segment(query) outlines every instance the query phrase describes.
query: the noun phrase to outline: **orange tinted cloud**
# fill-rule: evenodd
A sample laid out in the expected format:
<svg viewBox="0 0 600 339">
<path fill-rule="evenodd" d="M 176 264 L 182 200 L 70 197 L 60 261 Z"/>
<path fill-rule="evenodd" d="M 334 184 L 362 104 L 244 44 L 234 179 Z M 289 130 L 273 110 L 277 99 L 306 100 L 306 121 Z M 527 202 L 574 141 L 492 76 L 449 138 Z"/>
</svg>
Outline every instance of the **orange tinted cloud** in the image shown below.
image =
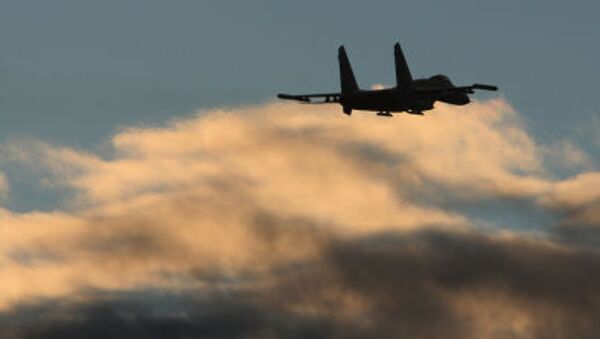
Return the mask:
<svg viewBox="0 0 600 339">
<path fill-rule="evenodd" d="M 9 189 L 9 185 L 5 175 L 1 172 L 0 173 L 0 198 L 5 198 L 8 193 Z"/>
<path fill-rule="evenodd" d="M 112 137 L 110 156 L 32 141 L 5 145 L 4 152 L 12 161 L 39 166 L 47 173 L 46 182 L 73 189 L 76 195 L 64 211 L 25 213 L 0 210 L 0 280 L 7 286 L 0 291 L 0 307 L 6 309 L 38 298 L 74 296 L 88 289 L 113 290 L 157 287 L 169 289 L 204 288 L 207 282 L 195 278 L 212 272 L 233 277 L 250 272 L 269 281 L 269 270 L 295 262 L 308 262 L 320 258 L 331 242 L 361 239 L 388 232 L 407 234 L 421 230 L 436 230 L 460 235 L 477 226 L 475 221 L 447 206 L 458 201 L 465 203 L 497 199 L 528 199 L 542 207 L 553 210 L 567 206 L 589 206 L 598 199 L 594 186 L 599 175 L 593 171 L 561 182 L 547 176 L 542 150 L 528 133 L 517 113 L 504 100 L 493 100 L 459 108 L 443 105 L 425 117 L 402 115 L 390 120 L 359 113 L 349 118 L 333 107 L 280 104 L 200 112 L 195 116 L 158 128 L 129 128 Z M 368 309 L 369 301 L 333 289 L 329 293 L 349 304 L 349 317 Z M 532 247 L 564 252 L 562 247 L 537 239 Z M 294 305 L 303 312 L 316 312 L 314 304 Z M 503 316 L 518 319 L 517 308 Z M 470 314 L 472 305 L 465 302 L 465 312 Z M 525 235 L 512 235 L 519 241 Z"/>
</svg>

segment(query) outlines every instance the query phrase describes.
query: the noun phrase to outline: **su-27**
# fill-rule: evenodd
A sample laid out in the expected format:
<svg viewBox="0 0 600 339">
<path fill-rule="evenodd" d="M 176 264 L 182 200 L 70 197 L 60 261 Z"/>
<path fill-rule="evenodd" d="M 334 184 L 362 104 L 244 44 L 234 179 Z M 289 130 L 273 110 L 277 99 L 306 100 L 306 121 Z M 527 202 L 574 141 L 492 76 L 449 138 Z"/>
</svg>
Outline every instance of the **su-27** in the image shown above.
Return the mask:
<svg viewBox="0 0 600 339">
<path fill-rule="evenodd" d="M 296 95 L 278 94 L 279 99 L 295 100 L 305 103 L 315 104 L 338 103 L 342 105 L 344 114 L 351 115 L 353 109 L 357 110 L 376 111 L 378 116 L 392 117 L 392 112 L 406 112 L 412 114 L 423 115 L 423 111 L 433 109 L 435 101 L 439 101 L 455 105 L 465 105 L 471 102 L 468 94 L 473 94 L 475 90 L 497 91 L 497 87 L 492 85 L 476 84 L 469 86 L 454 86 L 447 76 L 440 74 L 424 79 L 413 79 L 400 45 L 396 43 L 394 48 L 396 79 L 396 86 L 392 88 L 376 90 L 363 90 L 359 88 L 346 53 L 344 46 L 340 46 L 338 52 L 341 86 L 341 93 L 325 93 Z"/>
</svg>

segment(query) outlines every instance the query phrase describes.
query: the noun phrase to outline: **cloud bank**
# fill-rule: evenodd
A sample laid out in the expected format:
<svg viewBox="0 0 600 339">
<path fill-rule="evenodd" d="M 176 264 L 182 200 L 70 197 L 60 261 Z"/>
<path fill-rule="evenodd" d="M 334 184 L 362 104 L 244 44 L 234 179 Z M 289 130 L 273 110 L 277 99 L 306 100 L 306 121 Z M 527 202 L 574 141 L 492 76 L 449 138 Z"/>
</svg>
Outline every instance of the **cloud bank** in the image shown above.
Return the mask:
<svg viewBox="0 0 600 339">
<path fill-rule="evenodd" d="M 2 199 L 6 198 L 7 195 L 9 190 L 9 186 L 8 182 L 4 173 L 0 172 L 0 198 Z"/>
<path fill-rule="evenodd" d="M 492 100 L 458 108 L 442 105 L 426 117 L 406 116 L 388 119 L 358 114 L 349 119 L 334 108 L 281 104 L 199 112 L 196 116 L 157 128 L 142 127 L 126 129 L 113 136 L 109 151 L 95 153 L 33 141 L 15 141 L 2 147 L 3 159 L 24 167 L 37 166 L 43 174 L 41 184 L 72 190 L 64 209 L 47 212 L 16 212 L 0 208 L 0 299 L 2 338 L 80 337 L 99 338 L 246 337 L 336 337 L 505 338 L 594 337 L 600 330 L 596 320 L 600 314 L 600 252 L 600 173 L 588 166 L 575 176 L 557 180 L 549 170 L 547 152 L 528 133 L 518 114 L 504 100 Z"/>
</svg>

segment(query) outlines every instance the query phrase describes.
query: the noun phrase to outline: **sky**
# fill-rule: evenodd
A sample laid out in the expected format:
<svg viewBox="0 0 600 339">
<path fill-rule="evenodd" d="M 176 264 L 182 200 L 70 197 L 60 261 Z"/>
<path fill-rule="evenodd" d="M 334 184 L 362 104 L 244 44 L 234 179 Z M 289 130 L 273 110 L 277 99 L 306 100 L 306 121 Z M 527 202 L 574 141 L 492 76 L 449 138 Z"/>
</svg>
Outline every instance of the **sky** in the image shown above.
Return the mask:
<svg viewBox="0 0 600 339">
<path fill-rule="evenodd" d="M 584 0 L 570 5 L 556 1 L 439 2 L 433 1 L 318 2 L 254 1 L 10 1 L 0 3 L 0 282 L 0 338 L 289 338 L 438 337 L 453 338 L 595 338 L 600 331 L 597 321 L 600 307 L 600 109 L 596 96 L 600 4 Z M 472 104 L 460 107 L 438 104 L 423 117 L 399 114 L 390 120 L 359 112 L 347 118 L 336 105 L 311 106 L 276 101 L 276 93 L 328 92 L 340 90 L 336 48 L 345 44 L 360 86 L 393 85 L 393 44 L 401 42 L 414 78 L 446 73 L 456 84 L 489 83 L 499 86 L 499 93 L 477 93 Z"/>
</svg>

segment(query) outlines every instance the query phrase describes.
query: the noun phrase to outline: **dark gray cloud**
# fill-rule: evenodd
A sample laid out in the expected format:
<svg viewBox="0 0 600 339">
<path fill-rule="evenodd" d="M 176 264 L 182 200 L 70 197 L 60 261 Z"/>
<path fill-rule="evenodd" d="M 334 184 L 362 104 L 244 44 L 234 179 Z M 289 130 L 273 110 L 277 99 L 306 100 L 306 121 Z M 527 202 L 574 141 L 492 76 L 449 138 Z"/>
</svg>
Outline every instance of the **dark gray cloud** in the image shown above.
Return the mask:
<svg viewBox="0 0 600 339">
<path fill-rule="evenodd" d="M 354 291 L 374 303 L 372 318 L 376 325 L 377 335 L 397 337 L 452 338 L 478 337 L 478 311 L 485 312 L 498 306 L 487 305 L 488 298 L 500 299 L 530 320 L 528 335 L 538 338 L 550 337 L 593 337 L 600 328 L 596 320 L 600 313 L 600 289 L 597 284 L 600 278 L 600 255 L 596 252 L 563 248 L 555 245 L 523 238 L 499 238 L 477 233 L 451 233 L 435 231 L 423 231 L 403 236 L 388 234 L 360 240 L 351 244 L 337 244 L 332 248 L 329 256 L 344 288 Z M 460 311 L 460 298 L 480 298 L 473 313 Z M 498 319 L 497 330 L 513 331 L 513 324 Z M 525 333 L 513 333 L 517 336 Z"/>
<path fill-rule="evenodd" d="M 347 331 L 341 326 L 332 323 L 329 319 L 292 314 L 281 309 L 265 307 L 252 293 L 227 292 L 204 295 L 189 292 L 183 295 L 171 293 L 165 295 L 158 291 L 142 291 L 144 292 L 112 294 L 87 303 L 75 302 L 47 302 L 14 310 L 12 314 L 0 317 L 4 321 L 8 320 L 11 324 L 0 329 L 3 338 L 103 338 L 291 338 L 330 338 L 333 331 Z M 347 338 L 352 336 L 349 330 Z"/>
<path fill-rule="evenodd" d="M 499 236 L 473 232 L 453 232 L 434 230 L 423 230 L 409 233 L 383 233 L 351 240 L 333 240 L 324 245 L 320 257 L 277 269 L 256 278 L 269 283 L 257 283 L 244 286 L 180 292 L 160 291 L 92 294 L 78 300 L 48 301 L 7 311 L 0 318 L 5 325 L 0 333 L 7 338 L 326 338 L 382 337 L 395 338 L 595 338 L 600 330 L 597 320 L 600 315 L 600 253 L 590 250 L 569 248 L 542 240 Z M 486 314 L 496 314 L 498 319 L 489 324 Z M 197 275 L 196 279 L 204 279 L 207 275 Z M 359 300 L 354 305 L 347 300 Z"/>
<path fill-rule="evenodd" d="M 582 224 L 567 225 L 563 224 L 559 225 L 554 228 L 554 234 L 558 240 L 574 246 L 583 247 L 600 248 L 600 225 L 581 223 Z"/>
</svg>

